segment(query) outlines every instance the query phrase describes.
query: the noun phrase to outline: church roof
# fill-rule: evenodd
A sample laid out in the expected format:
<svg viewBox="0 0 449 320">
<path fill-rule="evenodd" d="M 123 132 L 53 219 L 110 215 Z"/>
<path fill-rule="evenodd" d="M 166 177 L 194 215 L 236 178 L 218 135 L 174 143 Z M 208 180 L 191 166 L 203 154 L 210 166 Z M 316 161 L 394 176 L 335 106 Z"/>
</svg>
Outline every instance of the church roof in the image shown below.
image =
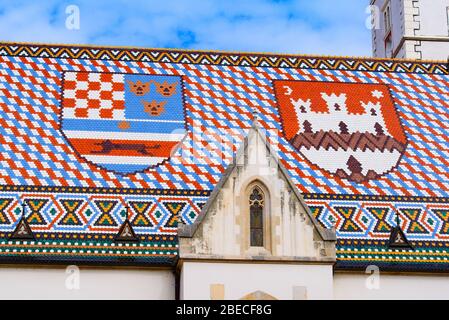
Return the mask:
<svg viewBox="0 0 449 320">
<path fill-rule="evenodd" d="M 449 270 L 449 141 L 447 134 L 449 123 L 449 74 L 445 63 L 373 59 L 294 56 L 286 55 L 23 44 L 0 44 L 0 261 L 7 263 L 107 263 L 117 265 L 171 265 L 177 258 L 177 220 L 188 225 L 194 222 L 251 126 L 255 111 L 273 147 L 319 223 L 328 228 L 335 225 L 337 232 L 337 268 L 363 268 L 371 264 L 394 270 Z M 412 248 L 389 247 L 389 238 L 398 221 Z M 33 233 L 34 239 L 11 238 L 23 216 Z M 117 241 L 117 234 L 125 222 L 129 222 L 138 241 Z"/>
</svg>

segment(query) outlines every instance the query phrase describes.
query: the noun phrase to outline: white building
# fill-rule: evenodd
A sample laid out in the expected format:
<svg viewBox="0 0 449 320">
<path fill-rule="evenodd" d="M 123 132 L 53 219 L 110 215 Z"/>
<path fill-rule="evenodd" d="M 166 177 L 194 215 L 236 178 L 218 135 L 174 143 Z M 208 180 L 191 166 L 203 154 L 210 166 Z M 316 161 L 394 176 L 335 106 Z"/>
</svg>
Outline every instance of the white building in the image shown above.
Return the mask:
<svg viewBox="0 0 449 320">
<path fill-rule="evenodd" d="M 425 60 L 446 60 L 449 56 L 449 0 L 371 0 L 371 5 L 377 6 L 374 10 L 378 15 L 379 19 L 376 20 L 375 26 L 372 31 L 373 53 L 373 57 L 401 58 Z"/>
</svg>

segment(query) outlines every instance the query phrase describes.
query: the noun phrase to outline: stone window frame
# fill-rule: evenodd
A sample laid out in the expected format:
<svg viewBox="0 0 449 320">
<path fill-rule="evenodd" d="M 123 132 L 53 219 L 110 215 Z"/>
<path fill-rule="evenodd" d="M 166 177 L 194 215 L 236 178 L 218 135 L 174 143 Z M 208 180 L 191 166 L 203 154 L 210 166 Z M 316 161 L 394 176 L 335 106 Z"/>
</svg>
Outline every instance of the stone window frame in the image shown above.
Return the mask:
<svg viewBox="0 0 449 320">
<path fill-rule="evenodd" d="M 265 215 L 265 194 L 257 184 L 251 188 L 249 196 L 249 203 L 250 239 L 250 246 L 260 247 L 264 247 L 264 233 L 265 235 L 264 228 L 265 223 L 263 222 Z M 257 236 L 258 233 L 262 233 L 261 234 Z"/>
<path fill-rule="evenodd" d="M 242 199 L 244 203 L 242 207 L 243 209 L 243 225 L 242 225 L 244 232 L 244 248 L 247 254 L 254 255 L 272 255 L 272 232 L 271 225 L 272 227 L 271 214 L 272 206 L 270 193 L 265 183 L 258 179 L 255 179 L 248 183 L 244 190 L 244 195 Z M 263 246 L 251 246 L 250 235 L 251 237 L 250 226 L 250 195 L 255 188 L 257 188 L 262 192 L 264 199 L 264 203 L 262 215 L 263 215 Z"/>
</svg>

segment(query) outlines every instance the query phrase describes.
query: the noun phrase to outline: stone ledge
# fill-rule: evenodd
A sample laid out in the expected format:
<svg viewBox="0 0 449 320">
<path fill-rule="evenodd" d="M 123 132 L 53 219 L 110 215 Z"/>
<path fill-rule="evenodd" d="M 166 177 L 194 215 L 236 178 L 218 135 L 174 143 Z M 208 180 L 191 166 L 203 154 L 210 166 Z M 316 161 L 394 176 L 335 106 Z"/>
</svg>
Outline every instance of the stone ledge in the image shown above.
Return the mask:
<svg viewBox="0 0 449 320">
<path fill-rule="evenodd" d="M 223 255 L 213 255 L 191 254 L 184 254 L 180 253 L 179 258 L 179 262 L 188 261 L 211 262 L 229 262 L 246 263 L 244 262 L 253 263 L 255 262 L 260 263 L 287 263 L 298 264 L 302 263 L 317 264 L 332 264 L 336 262 L 336 257 L 324 257 L 320 258 L 312 257 L 288 256 L 235 256 L 231 255 L 227 256 Z"/>
</svg>

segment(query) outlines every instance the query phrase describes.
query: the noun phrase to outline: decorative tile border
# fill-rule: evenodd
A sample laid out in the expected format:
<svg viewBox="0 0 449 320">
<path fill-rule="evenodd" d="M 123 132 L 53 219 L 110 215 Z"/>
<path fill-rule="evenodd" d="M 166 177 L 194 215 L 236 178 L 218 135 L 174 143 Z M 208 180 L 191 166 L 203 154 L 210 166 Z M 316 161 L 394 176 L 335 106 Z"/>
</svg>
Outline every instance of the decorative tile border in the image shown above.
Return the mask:
<svg viewBox="0 0 449 320">
<path fill-rule="evenodd" d="M 412 272 L 419 271 L 428 271 L 445 272 L 449 270 L 449 249 L 447 243 L 435 242 L 412 242 L 414 249 L 388 249 L 385 241 L 337 240 L 337 259 L 336 270 L 364 270 L 370 266 L 377 266 L 382 271 L 408 271 Z"/>
<path fill-rule="evenodd" d="M 312 200 L 310 199 L 305 201 L 316 218 L 324 227 L 329 228 L 335 226 L 338 239 L 351 239 L 380 241 L 389 239 L 392 228 L 396 226 L 396 219 L 399 218 L 401 228 L 409 241 L 440 241 L 445 242 L 449 240 L 449 204 L 443 203 L 410 202 L 402 201 L 378 201 L 322 200 Z"/>
<path fill-rule="evenodd" d="M 87 235 L 97 233 L 105 235 L 115 235 L 125 220 L 128 205 L 128 218 L 134 230 L 138 236 L 160 235 L 177 235 L 177 224 L 179 219 L 188 225 L 195 220 L 207 198 L 191 196 L 158 194 L 94 193 L 85 193 L 43 192 L 37 193 L 22 191 L 24 192 L 0 192 L 0 232 L 7 233 L 13 231 L 23 213 L 22 204 L 26 205 L 25 217 L 33 232 L 66 233 L 83 233 Z"/>
<path fill-rule="evenodd" d="M 173 265 L 177 257 L 178 244 L 177 243 L 177 237 L 171 237 L 169 241 L 142 241 L 138 243 L 116 243 L 106 240 L 86 240 L 80 239 L 64 240 L 56 240 L 44 239 L 43 234 L 38 234 L 42 240 L 28 241 L 0 240 L 0 263 L 16 263 L 75 264 L 86 264 L 93 265 L 97 264 L 126 265 Z"/>
<path fill-rule="evenodd" d="M 448 74 L 447 66 L 443 63 L 418 62 L 382 59 L 367 59 L 328 57 L 313 57 L 290 55 L 283 55 L 256 53 L 236 53 L 196 51 L 132 48 L 111 48 L 88 46 L 50 45 L 35 44 L 3 43 L 0 47 L 0 56 L 9 56 L 78 59 L 113 60 L 124 61 L 140 61 L 166 63 L 198 64 L 215 65 L 270 67 L 333 70 L 342 70 L 392 72 Z"/>
<path fill-rule="evenodd" d="M 0 192 L 17 192 L 60 193 L 84 193 L 95 194 L 99 193 L 104 194 L 143 195 L 154 195 L 177 196 L 201 196 L 206 197 L 210 195 L 211 191 L 207 190 L 199 190 L 165 189 L 150 189 L 144 188 L 140 189 L 130 188 L 102 188 L 80 187 L 71 187 L 49 186 L 26 186 L 0 185 Z"/>
<path fill-rule="evenodd" d="M 449 197 L 434 197 L 412 196 L 401 196 L 379 195 L 362 195 L 328 194 L 309 194 L 307 193 L 303 194 L 304 200 L 332 200 L 355 201 L 378 201 L 401 202 L 415 202 L 438 203 L 449 203 Z"/>
</svg>

